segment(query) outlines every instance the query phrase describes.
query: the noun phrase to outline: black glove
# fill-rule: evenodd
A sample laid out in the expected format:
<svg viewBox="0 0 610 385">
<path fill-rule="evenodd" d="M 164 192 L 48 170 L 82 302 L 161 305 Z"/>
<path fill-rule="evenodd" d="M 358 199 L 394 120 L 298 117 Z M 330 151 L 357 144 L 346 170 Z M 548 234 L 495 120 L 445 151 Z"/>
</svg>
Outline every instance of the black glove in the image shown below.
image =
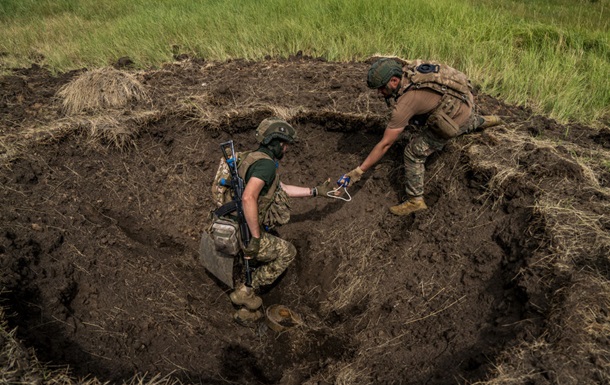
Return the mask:
<svg viewBox="0 0 610 385">
<path fill-rule="evenodd" d="M 249 242 L 247 246 L 243 247 L 244 255 L 246 259 L 253 259 L 257 257 L 260 250 L 260 243 L 261 239 L 259 238 L 252 237 Z"/>
</svg>

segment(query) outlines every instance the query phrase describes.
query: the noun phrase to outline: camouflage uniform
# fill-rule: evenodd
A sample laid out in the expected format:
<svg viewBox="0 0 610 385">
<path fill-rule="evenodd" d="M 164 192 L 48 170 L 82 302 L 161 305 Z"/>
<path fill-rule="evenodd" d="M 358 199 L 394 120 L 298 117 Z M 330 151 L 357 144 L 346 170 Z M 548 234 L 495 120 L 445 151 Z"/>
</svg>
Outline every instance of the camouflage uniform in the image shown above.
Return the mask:
<svg viewBox="0 0 610 385">
<path fill-rule="evenodd" d="M 279 175 L 276 171 L 276 164 L 269 150 L 261 147 L 257 151 L 238 153 L 238 173 L 247 183 L 253 175 L 266 182 L 258 198 L 259 220 L 261 231 L 260 249 L 256 261 L 259 266 L 254 270 L 252 286 L 256 288 L 271 284 L 278 278 L 294 259 L 296 255 L 296 248 L 290 243 L 265 231 L 287 223 L 290 218 L 290 203 L 288 195 L 281 187 Z M 220 179 L 230 177 L 228 169 L 224 167 L 226 162 L 223 157 L 212 187 L 212 192 L 215 203 L 219 207 L 232 199 L 231 191 L 220 183 Z"/>
<path fill-rule="evenodd" d="M 470 89 L 469 81 L 464 74 L 450 67 L 438 64 L 439 73 L 419 74 L 416 68 L 424 62 L 420 60 L 406 62 L 408 63 L 403 67 L 404 76 L 400 91 L 396 99 L 398 104 L 400 98 L 405 95 L 417 90 L 428 90 L 438 95 L 433 108 L 425 113 L 427 121 L 423 126 L 408 125 L 410 139 L 404 150 L 404 161 L 406 182 L 405 190 L 409 197 L 421 197 L 424 193 L 424 176 L 426 159 L 433 153 L 442 149 L 449 140 L 455 137 L 474 130 L 479 122 L 478 115 L 473 113 L 474 99 Z M 412 117 L 407 113 L 400 114 L 399 110 L 395 110 L 397 116 L 393 116 L 391 123 L 408 120 Z M 448 120 L 453 128 L 451 133 L 438 127 L 442 125 L 446 128 Z M 405 127 L 400 123 L 395 123 L 397 127 Z M 440 122 L 444 118 L 444 122 Z"/>
<path fill-rule="evenodd" d="M 443 139 L 434 134 L 432 130 L 426 125 L 420 127 L 411 125 L 409 128 L 411 129 L 409 141 L 405 147 L 403 155 L 406 181 L 405 184 L 405 191 L 409 197 L 420 197 L 424 195 L 424 183 L 425 163 L 428 156 L 437 151 L 439 151 L 452 139 Z M 472 113 L 467 121 L 460 128 L 459 135 L 471 132 L 478 127 L 478 115 Z"/>
<path fill-rule="evenodd" d="M 261 194 L 258 199 L 259 213 L 259 220 L 261 231 L 261 236 L 259 252 L 255 260 L 260 264 L 254 271 L 252 278 L 252 287 L 256 289 L 262 286 L 272 284 L 286 269 L 296 256 L 296 248 L 291 243 L 269 233 L 264 229 L 271 229 L 278 225 L 286 224 L 290 217 L 289 197 L 281 187 L 279 176 L 276 172 L 276 165 L 260 151 L 266 152 L 266 156 L 272 155 L 266 150 L 260 149 L 247 156 L 239 167 L 239 171 L 243 176 L 247 183 L 252 176 L 256 176 L 262 179 L 261 170 L 266 169 L 275 175 L 270 184 L 266 182 L 263 191 L 268 190 L 265 194 Z M 258 164 L 259 168 L 251 167 Z M 255 173 L 250 172 L 256 168 Z"/>
<path fill-rule="evenodd" d="M 405 147 L 404 151 L 405 185 L 405 190 L 408 196 L 413 197 L 423 196 L 424 192 L 424 180 L 425 164 L 427 157 L 436 151 L 442 149 L 446 142 L 432 137 L 425 128 L 418 128 L 417 131 L 412 133 L 409 142 Z"/>
<path fill-rule="evenodd" d="M 248 255 L 256 255 L 255 259 L 252 264 L 254 268 L 251 282 L 246 282 L 237 287 L 229 296 L 233 305 L 242 306 L 233 316 L 235 321 L 244 324 L 258 321 L 262 317 L 262 313 L 259 309 L 263 303 L 262 299 L 254 293 L 260 286 L 272 284 L 286 269 L 296 256 L 296 248 L 290 243 L 266 232 L 274 227 L 288 222 L 290 218 L 290 208 L 289 195 L 283 190 L 277 170 L 279 165 L 277 161 L 283 157 L 285 149 L 284 143 L 293 143 L 296 139 L 296 130 L 285 121 L 275 117 L 264 119 L 256 130 L 255 136 L 260 145 L 257 151 L 242 154 L 238 159 L 237 172 L 246 185 L 254 178 L 265 183 L 258 193 L 257 203 L 258 209 L 258 222 L 260 229 L 260 238 L 252 238 L 243 250 L 244 257 Z M 222 200 L 228 199 L 223 195 Z"/>
<path fill-rule="evenodd" d="M 264 263 L 260 267 L 256 268 L 253 274 L 252 283 L 252 287 L 256 289 L 262 286 L 272 284 L 286 269 L 294 259 L 297 253 L 295 246 L 289 242 L 268 233 L 264 232 L 261 235 L 261 240 L 260 251 L 255 261 Z"/>
</svg>

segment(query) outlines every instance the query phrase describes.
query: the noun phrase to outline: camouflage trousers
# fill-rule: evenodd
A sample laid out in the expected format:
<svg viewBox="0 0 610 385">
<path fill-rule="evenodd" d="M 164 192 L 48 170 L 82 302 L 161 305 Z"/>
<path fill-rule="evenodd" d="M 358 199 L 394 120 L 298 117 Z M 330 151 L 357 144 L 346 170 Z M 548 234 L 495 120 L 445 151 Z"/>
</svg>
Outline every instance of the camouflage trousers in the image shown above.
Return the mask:
<svg viewBox="0 0 610 385">
<path fill-rule="evenodd" d="M 411 126 L 410 139 L 404 150 L 405 184 L 405 190 L 408 197 L 420 197 L 424 195 L 424 183 L 425 163 L 428 157 L 435 152 L 440 150 L 452 139 L 442 139 L 433 134 L 431 130 L 425 125 L 420 127 L 415 127 Z M 474 131 L 480 123 L 479 116 L 473 113 L 465 124 L 461 126 L 457 136 Z"/>
<path fill-rule="evenodd" d="M 266 233 L 262 233 L 261 238 L 260 250 L 256 259 L 260 266 L 254 271 L 252 279 L 252 285 L 255 289 L 261 286 L 272 284 L 286 269 L 296 256 L 296 248 L 291 243 L 271 234 Z"/>
</svg>

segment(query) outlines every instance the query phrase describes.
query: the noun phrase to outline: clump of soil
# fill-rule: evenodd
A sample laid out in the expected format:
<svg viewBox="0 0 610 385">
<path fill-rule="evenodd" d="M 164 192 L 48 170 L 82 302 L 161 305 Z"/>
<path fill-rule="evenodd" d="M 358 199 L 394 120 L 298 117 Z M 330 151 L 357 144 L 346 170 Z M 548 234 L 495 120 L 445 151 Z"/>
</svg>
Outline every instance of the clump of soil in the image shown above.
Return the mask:
<svg viewBox="0 0 610 385">
<path fill-rule="evenodd" d="M 456 139 L 427 161 L 426 194 L 429 210 L 406 217 L 393 217 L 387 210 L 403 198 L 402 141 L 353 189 L 351 202 L 320 198 L 294 200 L 291 222 L 278 230 L 281 237 L 295 244 L 299 256 L 275 285 L 261 293 L 266 306 L 280 302 L 303 317 L 303 325 L 279 334 L 260 325 L 250 328 L 233 323 L 229 289 L 204 270 L 198 256 L 199 236 L 209 226 L 210 186 L 221 154 L 219 143 L 233 139 L 239 151 L 255 148 L 254 129 L 266 117 L 280 115 L 296 126 L 300 140 L 281 162 L 280 171 L 285 183 L 312 186 L 356 167 L 381 137 L 389 111 L 364 84 L 367 63 L 334 63 L 300 56 L 287 60 L 210 62 L 191 60 L 169 64 L 161 69 L 129 73 L 150 99 L 145 103 L 127 103 L 121 108 L 67 115 L 58 91 L 84 71 L 55 76 L 36 66 L 0 78 L 0 154 L 3 158 L 0 252 L 2 296 L 9 326 L 40 361 L 69 367 L 71 375 L 119 383 L 148 372 L 186 383 L 225 384 L 389 384 L 506 383 L 589 383 L 609 381 L 607 352 L 610 296 L 610 252 L 608 130 L 575 125 L 565 126 L 479 93 L 476 101 L 482 113 L 502 115 L 507 124 Z"/>
</svg>

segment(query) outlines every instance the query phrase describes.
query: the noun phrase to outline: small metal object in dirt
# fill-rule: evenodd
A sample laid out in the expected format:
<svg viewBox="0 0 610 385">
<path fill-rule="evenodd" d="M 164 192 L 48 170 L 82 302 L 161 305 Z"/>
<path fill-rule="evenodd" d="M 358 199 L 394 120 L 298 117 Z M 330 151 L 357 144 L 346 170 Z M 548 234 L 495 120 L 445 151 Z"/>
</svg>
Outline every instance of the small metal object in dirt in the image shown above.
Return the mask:
<svg viewBox="0 0 610 385">
<path fill-rule="evenodd" d="M 270 306 L 266 310 L 266 322 L 269 328 L 277 332 L 285 331 L 286 330 L 303 324 L 302 318 L 297 314 L 284 305 L 275 304 Z"/>
</svg>

